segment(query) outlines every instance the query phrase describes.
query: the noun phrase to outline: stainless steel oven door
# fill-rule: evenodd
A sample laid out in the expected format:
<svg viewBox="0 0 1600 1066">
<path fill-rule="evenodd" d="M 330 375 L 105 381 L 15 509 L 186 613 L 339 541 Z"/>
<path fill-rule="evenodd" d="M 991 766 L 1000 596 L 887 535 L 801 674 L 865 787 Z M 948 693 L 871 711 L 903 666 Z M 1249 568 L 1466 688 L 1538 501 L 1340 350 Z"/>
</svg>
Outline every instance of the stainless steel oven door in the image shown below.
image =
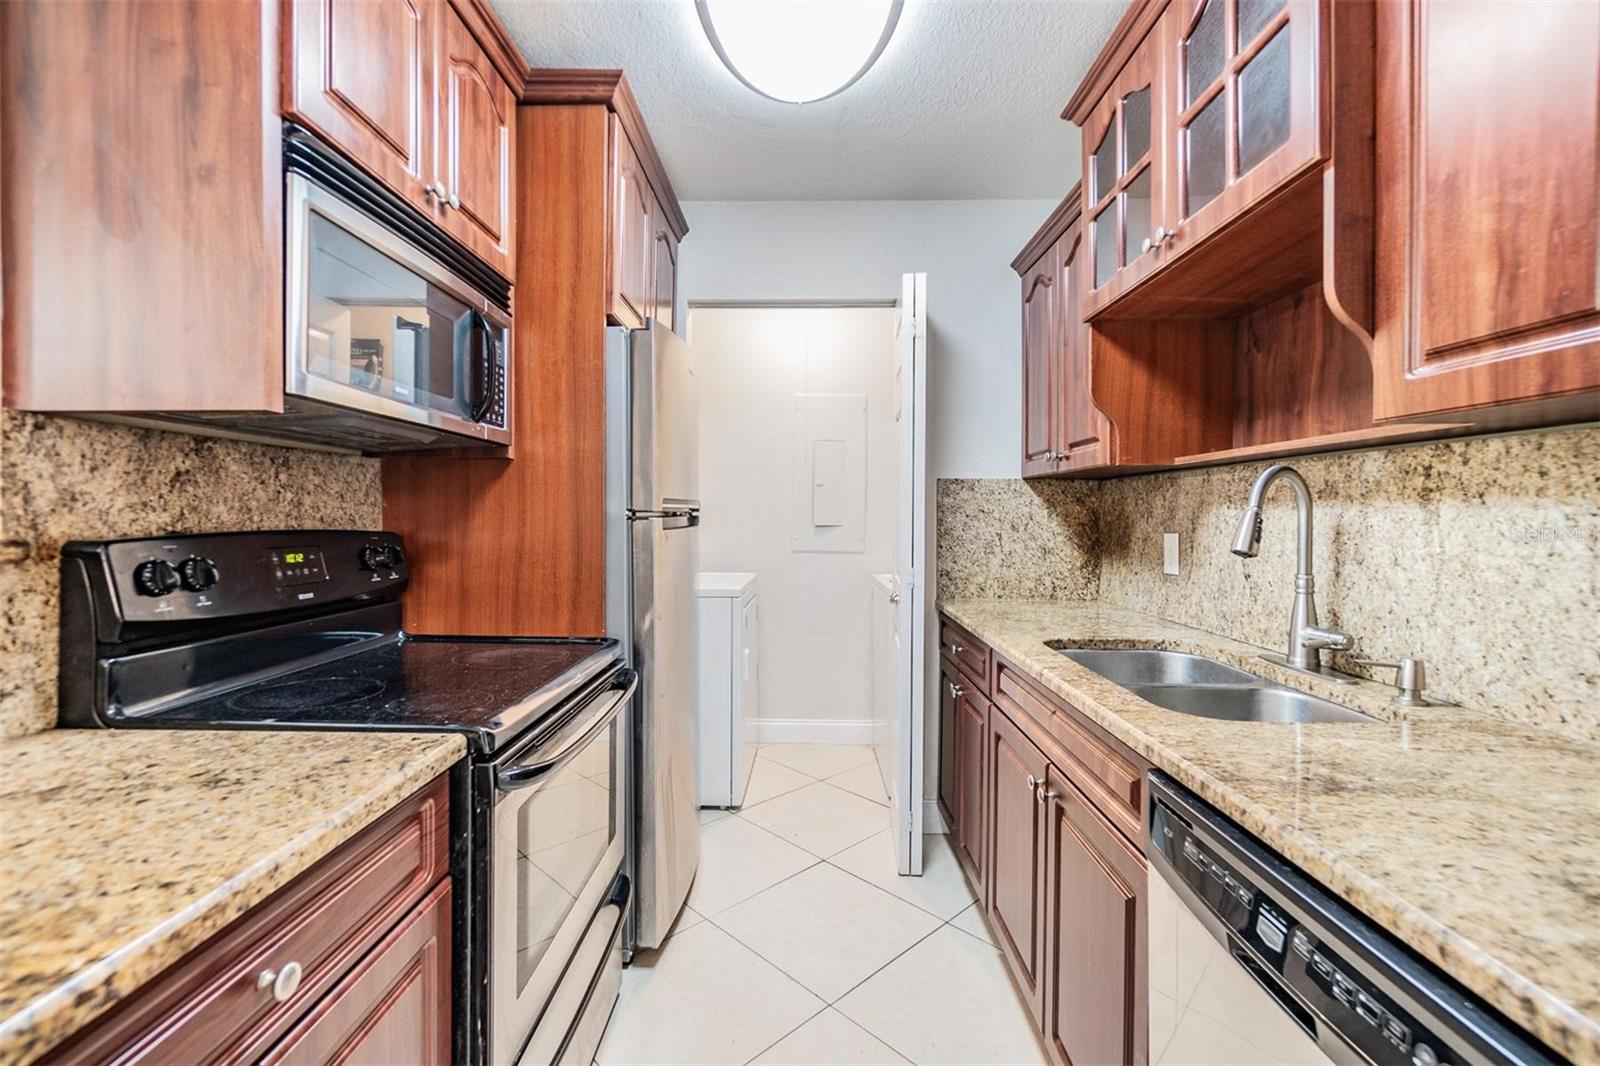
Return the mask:
<svg viewBox="0 0 1600 1066">
<path fill-rule="evenodd" d="M 625 668 L 563 719 L 495 763 L 490 866 L 487 1020 L 491 1064 L 515 1063 L 534 1030 L 553 1023 L 564 1032 L 577 1020 L 543 1018 L 561 986 L 570 981 L 588 988 L 596 974 L 570 972 L 592 920 L 605 905 L 622 866 L 624 800 L 626 773 L 625 710 L 637 688 L 637 674 Z"/>
<path fill-rule="evenodd" d="M 374 219 L 297 173 L 286 177 L 286 288 L 285 395 L 421 425 L 490 443 L 510 443 L 507 403 L 511 363 L 509 318 L 468 283 Z"/>
</svg>

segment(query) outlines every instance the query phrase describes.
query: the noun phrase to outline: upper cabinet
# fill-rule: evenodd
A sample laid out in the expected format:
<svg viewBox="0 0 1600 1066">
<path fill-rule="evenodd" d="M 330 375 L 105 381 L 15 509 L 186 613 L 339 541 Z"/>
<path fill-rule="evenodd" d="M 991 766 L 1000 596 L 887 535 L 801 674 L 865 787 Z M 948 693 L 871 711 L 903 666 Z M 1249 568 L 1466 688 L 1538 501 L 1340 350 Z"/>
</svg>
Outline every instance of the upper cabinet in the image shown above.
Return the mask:
<svg viewBox="0 0 1600 1066">
<path fill-rule="evenodd" d="M 1115 40 L 1068 110 L 1083 123 L 1083 201 L 1093 265 L 1083 311 L 1091 318 L 1143 285 L 1153 293 L 1134 313 L 1167 316 L 1225 304 L 1236 310 L 1280 287 L 1309 280 L 1319 261 L 1314 254 L 1284 254 L 1283 247 L 1250 250 L 1243 261 L 1238 248 L 1217 246 L 1216 267 L 1180 272 L 1167 269 L 1174 261 L 1273 199 L 1287 185 L 1318 168 L 1327 156 L 1322 122 L 1323 34 L 1318 0 L 1173 0 L 1134 8 L 1126 38 L 1143 33 L 1136 47 Z M 1304 215 L 1318 208 L 1309 185 L 1303 195 L 1277 207 Z M 1219 287 L 1217 276 L 1243 266 L 1245 276 Z M 1275 225 L 1284 240 L 1305 240 L 1304 231 Z"/>
<path fill-rule="evenodd" d="M 1600 400 L 1600 5 L 1547 0 L 1392 0 L 1134 0 L 1066 109 L 1083 133 L 1082 249 L 1075 258 L 1064 228 L 1053 238 L 1059 283 L 1047 289 L 1065 316 L 1054 327 L 1032 294 L 1049 271 L 1038 236 L 1012 266 L 1033 270 L 1025 284 L 1023 462 L 1025 475 L 1098 475 L 1298 454 L 1595 418 Z"/>
<path fill-rule="evenodd" d="M 652 260 L 653 267 L 652 316 L 669 330 L 677 330 L 676 310 L 678 277 L 678 238 L 666 221 L 658 201 L 654 211 L 655 218 Z"/>
<path fill-rule="evenodd" d="M 1156 267 L 1158 250 L 1168 236 L 1168 191 L 1171 181 L 1168 160 L 1164 25 L 1154 25 L 1083 123 L 1084 164 L 1083 211 L 1090 237 L 1092 267 L 1089 277 L 1089 309 L 1102 306 L 1137 284 Z"/>
<path fill-rule="evenodd" d="M 294 0 L 283 7 L 289 23 L 285 34 L 284 109 L 287 114 L 318 131 L 400 195 L 419 205 L 427 204 L 434 179 L 434 50 L 441 0 L 391 0 L 363 3 L 340 0 Z"/>
<path fill-rule="evenodd" d="M 652 258 L 654 243 L 652 230 L 654 198 L 639 158 L 619 120 L 614 115 L 609 123 L 612 149 L 611 196 L 611 301 L 609 312 L 614 321 L 631 328 L 641 328 L 650 315 L 654 282 Z"/>
<path fill-rule="evenodd" d="M 1237 217 L 1323 158 L 1319 122 L 1319 31 L 1316 0 L 1173 0 L 1164 16 L 1171 115 L 1169 151 L 1172 196 L 1163 241 L 1166 255 L 1176 256 Z"/>
<path fill-rule="evenodd" d="M 441 225 L 493 266 L 509 276 L 514 227 L 511 178 L 514 141 L 516 95 L 498 73 L 455 9 L 446 5 L 439 53 L 439 180 L 446 191 L 437 201 Z"/>
<path fill-rule="evenodd" d="M 1546 419 L 1593 418 L 1600 404 L 1579 392 L 1600 387 L 1600 133 L 1600 4 L 1518 0 L 1456 4 L 1395 0 L 1378 6 L 1377 156 L 1377 327 L 1374 339 L 1375 416 L 1382 420 L 1431 416 L 1501 419 L 1514 411 L 1484 412 L 1483 407 L 1537 401 Z"/>
<path fill-rule="evenodd" d="M 284 114 L 312 128 L 501 273 L 510 277 L 514 227 L 511 204 L 516 92 L 471 31 L 456 7 L 445 0 L 293 0 L 284 6 L 290 23 L 284 36 Z"/>
<path fill-rule="evenodd" d="M 1092 396 L 1089 336 L 1081 311 L 1090 256 L 1079 214 L 1080 197 L 1075 187 L 1012 263 L 1021 280 L 1022 336 L 1022 471 L 1025 478 L 1104 466 L 1110 462 L 1110 435 L 1105 416 Z"/>
<path fill-rule="evenodd" d="M 1022 271 L 1023 421 L 1023 476 L 1055 472 L 1057 455 L 1058 387 L 1057 374 L 1059 341 L 1062 323 L 1058 300 L 1061 287 L 1059 249 L 1053 244 L 1040 258 Z"/>
</svg>

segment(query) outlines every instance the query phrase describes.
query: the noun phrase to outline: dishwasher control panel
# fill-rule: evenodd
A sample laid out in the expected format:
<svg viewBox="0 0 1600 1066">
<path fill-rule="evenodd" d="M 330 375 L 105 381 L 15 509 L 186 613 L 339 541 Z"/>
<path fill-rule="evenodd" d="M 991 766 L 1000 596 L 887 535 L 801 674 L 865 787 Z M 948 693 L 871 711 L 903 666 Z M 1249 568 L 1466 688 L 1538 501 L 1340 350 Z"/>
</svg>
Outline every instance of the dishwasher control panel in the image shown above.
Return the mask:
<svg viewBox="0 0 1600 1066">
<path fill-rule="evenodd" d="M 1160 775 L 1152 773 L 1145 850 L 1151 861 L 1151 877 L 1163 876 L 1211 934 L 1331 1059 L 1419 1066 L 1478 1061 L 1555 1062 L 1520 1032 L 1514 1031 L 1452 982 L 1217 812 Z"/>
</svg>

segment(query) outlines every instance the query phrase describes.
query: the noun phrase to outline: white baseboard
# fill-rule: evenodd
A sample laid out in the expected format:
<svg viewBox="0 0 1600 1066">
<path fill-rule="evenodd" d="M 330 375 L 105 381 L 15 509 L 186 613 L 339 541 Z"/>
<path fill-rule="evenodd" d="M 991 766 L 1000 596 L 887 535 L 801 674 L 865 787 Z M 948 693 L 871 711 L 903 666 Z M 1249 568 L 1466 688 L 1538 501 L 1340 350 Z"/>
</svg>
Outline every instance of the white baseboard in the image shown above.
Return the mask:
<svg viewBox="0 0 1600 1066">
<path fill-rule="evenodd" d="M 948 829 L 941 814 L 937 800 L 930 800 L 924 799 L 923 830 L 924 835 L 933 834 L 943 835 L 948 833 Z"/>
<path fill-rule="evenodd" d="M 757 734 L 759 743 L 804 743 L 862 745 L 872 744 L 873 738 L 873 721 L 869 719 L 780 719 L 762 718 L 757 720 Z"/>
</svg>

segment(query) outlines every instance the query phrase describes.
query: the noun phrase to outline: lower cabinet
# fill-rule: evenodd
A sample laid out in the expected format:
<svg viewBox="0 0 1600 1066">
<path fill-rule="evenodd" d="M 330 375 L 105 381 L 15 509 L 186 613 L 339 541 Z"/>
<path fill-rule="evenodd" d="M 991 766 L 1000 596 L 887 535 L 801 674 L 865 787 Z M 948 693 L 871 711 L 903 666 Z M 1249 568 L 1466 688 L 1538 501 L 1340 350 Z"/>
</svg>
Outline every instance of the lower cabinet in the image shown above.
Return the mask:
<svg viewBox="0 0 1600 1066">
<path fill-rule="evenodd" d="M 955 826 L 954 841 L 956 854 L 982 899 L 986 878 L 984 839 L 984 781 L 986 777 L 986 755 L 989 705 L 982 695 L 971 691 L 963 678 L 955 681 Z"/>
<path fill-rule="evenodd" d="M 261 1063 L 315 1064 L 341 1062 L 448 1064 L 451 1054 L 451 883 L 447 878 L 269 1053 Z"/>
<path fill-rule="evenodd" d="M 976 683 L 947 656 L 941 658 L 939 798 L 950 825 L 950 843 L 980 902 L 992 934 L 1054 1060 L 1061 1066 L 1143 1066 L 1148 1060 L 1146 865 L 1142 852 L 1142 785 L 1148 764 L 1072 706 L 1021 675 L 1011 663 L 995 655 L 990 685 Z M 961 640 L 989 662 L 991 654 L 968 635 Z"/>
<path fill-rule="evenodd" d="M 1040 752 L 1003 711 L 991 709 L 989 735 L 989 838 L 992 842 L 988 908 L 992 924 L 1014 976 L 1037 1021 L 1043 1021 L 1043 895 L 1045 888 L 1045 794 L 1048 765 Z"/>
<path fill-rule="evenodd" d="M 1045 845 L 1046 992 L 1043 1024 L 1049 1050 L 1058 1063 L 1142 1065 L 1148 1061 L 1145 863 L 1142 856 L 1053 765 L 1047 774 Z"/>
<path fill-rule="evenodd" d="M 449 777 L 445 774 L 416 793 L 46 1055 L 49 1063 L 103 1063 L 364 1062 L 446 1066 L 452 1059 L 452 882 L 449 876 Z"/>
<path fill-rule="evenodd" d="M 956 671 L 945 659 L 940 660 L 941 669 L 939 689 L 939 757 L 937 795 L 940 812 L 953 837 L 956 820 L 955 780 L 956 772 L 955 746 Z"/>
</svg>

